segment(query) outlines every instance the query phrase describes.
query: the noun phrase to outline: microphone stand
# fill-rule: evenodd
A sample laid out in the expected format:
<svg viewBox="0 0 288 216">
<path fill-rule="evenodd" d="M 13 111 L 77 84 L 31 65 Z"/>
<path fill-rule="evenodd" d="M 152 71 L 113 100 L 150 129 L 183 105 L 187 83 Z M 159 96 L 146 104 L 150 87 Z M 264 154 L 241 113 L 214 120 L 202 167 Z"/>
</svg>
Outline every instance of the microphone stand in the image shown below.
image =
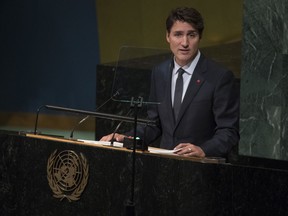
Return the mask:
<svg viewBox="0 0 288 216">
<path fill-rule="evenodd" d="M 114 98 L 115 98 L 119 95 L 121 94 L 122 90 L 123 89 L 118 89 L 114 94 L 98 107 L 97 108 L 95 111 L 97 112 L 98 111 L 105 105 L 112 100 L 114 100 Z M 70 139 L 73 139 L 74 132 L 76 128 L 90 117 L 88 114 L 87 116 L 81 119 L 78 123 L 78 124 L 74 126 L 70 134 Z"/>
<path fill-rule="evenodd" d="M 126 206 L 126 215 L 129 216 L 134 216 L 135 214 L 135 203 L 134 199 L 135 185 L 135 171 L 136 153 L 137 131 L 137 124 L 152 125 L 156 126 L 156 121 L 153 121 L 145 119 L 138 119 L 138 112 L 139 108 L 141 108 L 144 102 L 142 97 L 138 97 L 138 99 L 134 101 L 134 97 L 132 97 L 130 102 L 130 106 L 135 109 L 134 110 L 134 119 L 130 117 L 127 117 L 116 115 L 104 113 L 87 111 L 83 110 L 69 108 L 50 105 L 44 105 L 40 107 L 37 111 L 36 120 L 34 131 L 35 135 L 37 133 L 38 117 L 39 114 L 41 109 L 45 108 L 49 110 L 53 110 L 65 112 L 75 113 L 92 116 L 106 119 L 123 121 L 128 122 L 133 122 L 134 124 L 133 150 L 132 153 L 132 161 L 131 184 L 131 189 L 130 198 Z"/>
<path fill-rule="evenodd" d="M 64 107 L 49 105 L 44 105 L 37 109 L 36 120 L 34 130 L 34 134 L 37 134 L 38 118 L 40 111 L 43 108 L 45 108 L 49 110 L 61 111 L 62 112 L 75 113 L 85 115 L 93 116 L 99 118 L 114 120 L 129 122 L 134 122 L 134 119 L 130 117 L 123 116 L 105 113 L 96 112 L 88 111 L 83 110 L 75 109 Z M 138 119 L 138 123 L 143 124 L 151 124 L 155 125 L 156 122 L 154 121 L 150 121 L 146 119 Z"/>
<path fill-rule="evenodd" d="M 135 182 L 135 174 L 136 156 L 136 151 L 137 133 L 137 127 L 138 111 L 140 107 L 141 109 L 143 102 L 143 97 L 138 97 L 137 101 L 136 99 L 135 101 L 133 96 L 131 99 L 130 107 L 133 108 L 134 108 L 134 131 L 133 144 L 132 159 L 132 163 L 131 182 L 131 189 L 130 200 L 128 200 L 128 202 L 126 206 L 126 215 L 129 216 L 134 216 L 135 214 L 135 204 L 134 200 Z"/>
</svg>

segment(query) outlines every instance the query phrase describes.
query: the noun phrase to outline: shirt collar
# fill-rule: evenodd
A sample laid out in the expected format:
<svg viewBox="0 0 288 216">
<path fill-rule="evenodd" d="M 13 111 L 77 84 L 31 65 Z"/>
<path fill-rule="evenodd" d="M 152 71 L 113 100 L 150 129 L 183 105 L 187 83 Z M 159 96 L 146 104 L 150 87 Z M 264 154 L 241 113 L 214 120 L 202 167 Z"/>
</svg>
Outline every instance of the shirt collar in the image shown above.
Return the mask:
<svg viewBox="0 0 288 216">
<path fill-rule="evenodd" d="M 196 57 L 190 62 L 182 67 L 184 69 L 186 73 L 189 73 L 187 74 L 192 75 L 197 64 L 199 60 L 201 54 L 199 50 L 198 51 Z M 174 73 L 177 74 L 178 69 L 181 68 L 181 66 L 176 63 L 175 58 L 174 56 Z"/>
</svg>

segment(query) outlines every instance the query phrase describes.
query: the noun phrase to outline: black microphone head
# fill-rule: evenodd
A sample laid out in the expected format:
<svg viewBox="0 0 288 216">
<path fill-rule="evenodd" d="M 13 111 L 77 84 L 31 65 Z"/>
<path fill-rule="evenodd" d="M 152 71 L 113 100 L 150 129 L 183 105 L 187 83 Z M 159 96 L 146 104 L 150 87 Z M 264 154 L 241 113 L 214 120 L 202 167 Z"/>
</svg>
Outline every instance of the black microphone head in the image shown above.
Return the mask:
<svg viewBox="0 0 288 216">
<path fill-rule="evenodd" d="M 112 96 L 112 98 L 114 98 L 122 94 L 124 90 L 123 88 L 119 88 Z"/>
</svg>

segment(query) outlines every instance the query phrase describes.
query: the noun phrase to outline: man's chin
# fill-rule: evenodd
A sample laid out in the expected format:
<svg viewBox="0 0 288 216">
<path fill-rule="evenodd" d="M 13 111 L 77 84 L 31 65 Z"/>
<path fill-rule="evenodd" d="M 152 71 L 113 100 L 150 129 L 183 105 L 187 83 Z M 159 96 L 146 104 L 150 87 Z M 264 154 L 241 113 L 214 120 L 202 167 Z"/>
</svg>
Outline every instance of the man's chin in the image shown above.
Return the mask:
<svg viewBox="0 0 288 216">
<path fill-rule="evenodd" d="M 179 62 L 184 63 L 186 64 L 182 65 L 183 66 L 187 64 L 194 59 L 193 58 L 191 55 L 180 55 L 182 56 L 178 56 L 178 58 L 177 58 Z"/>
</svg>

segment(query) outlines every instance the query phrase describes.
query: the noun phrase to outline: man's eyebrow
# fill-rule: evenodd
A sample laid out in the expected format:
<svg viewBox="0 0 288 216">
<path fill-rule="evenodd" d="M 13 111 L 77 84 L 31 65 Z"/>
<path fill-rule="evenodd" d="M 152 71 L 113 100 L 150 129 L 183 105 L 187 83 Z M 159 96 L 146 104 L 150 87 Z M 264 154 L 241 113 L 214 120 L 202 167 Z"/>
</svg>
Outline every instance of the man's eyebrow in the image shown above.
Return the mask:
<svg viewBox="0 0 288 216">
<path fill-rule="evenodd" d="M 192 30 L 188 31 L 188 33 L 198 33 L 198 31 L 196 30 Z"/>
<path fill-rule="evenodd" d="M 198 31 L 196 30 L 191 30 L 187 31 L 187 33 L 198 33 Z M 174 31 L 174 33 L 182 33 L 186 32 L 181 30 L 178 30 Z"/>
<path fill-rule="evenodd" d="M 179 30 L 177 30 L 173 32 L 177 33 L 183 33 L 185 31 Z"/>
</svg>

